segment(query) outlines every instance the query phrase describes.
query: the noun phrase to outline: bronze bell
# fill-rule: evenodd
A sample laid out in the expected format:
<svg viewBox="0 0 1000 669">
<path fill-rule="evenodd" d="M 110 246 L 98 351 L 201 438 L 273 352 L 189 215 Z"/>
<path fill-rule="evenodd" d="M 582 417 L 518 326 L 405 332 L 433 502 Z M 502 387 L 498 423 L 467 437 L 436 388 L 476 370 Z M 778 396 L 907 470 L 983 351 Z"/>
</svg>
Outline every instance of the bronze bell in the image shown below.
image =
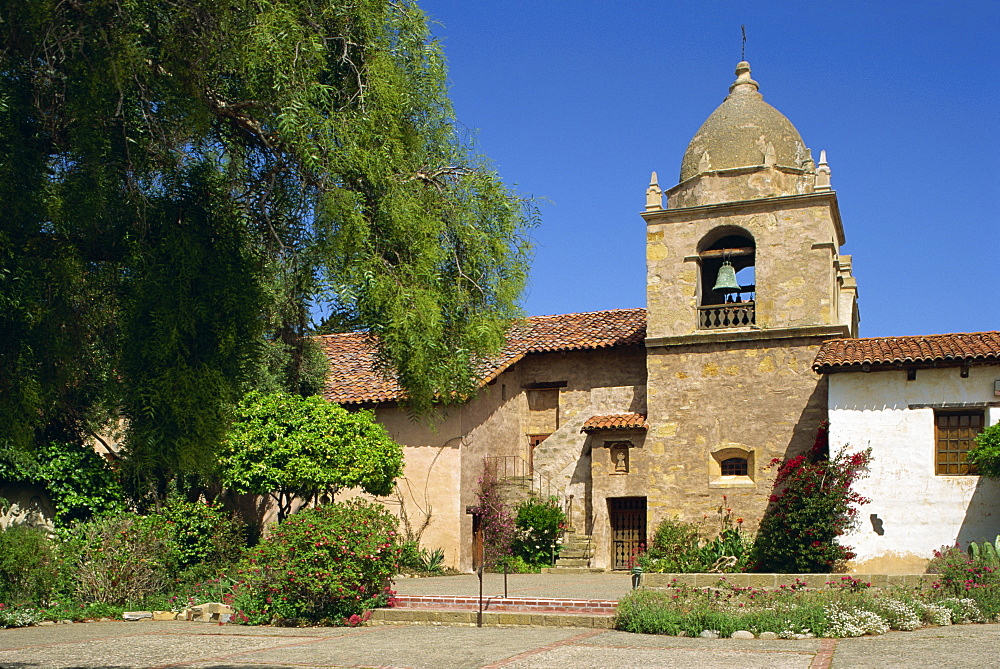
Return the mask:
<svg viewBox="0 0 1000 669">
<path fill-rule="evenodd" d="M 735 269 L 727 259 L 720 268 L 715 286 L 713 288 L 714 291 L 725 294 L 732 294 L 740 292 L 740 287 L 737 281 Z"/>
</svg>

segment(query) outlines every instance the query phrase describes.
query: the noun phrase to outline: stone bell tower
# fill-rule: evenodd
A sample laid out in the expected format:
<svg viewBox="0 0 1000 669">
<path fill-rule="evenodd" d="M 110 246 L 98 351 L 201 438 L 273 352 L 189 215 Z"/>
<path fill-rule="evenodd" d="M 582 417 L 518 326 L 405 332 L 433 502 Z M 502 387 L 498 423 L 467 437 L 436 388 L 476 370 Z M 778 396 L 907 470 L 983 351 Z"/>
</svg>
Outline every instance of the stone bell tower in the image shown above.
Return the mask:
<svg viewBox="0 0 1000 669">
<path fill-rule="evenodd" d="M 646 193 L 647 255 L 647 317 L 648 421 L 650 428 L 645 444 L 658 466 L 649 479 L 650 528 L 665 515 L 698 520 L 718 507 L 724 494 L 727 506 L 754 526 L 766 507 L 772 475 L 760 469 L 770 461 L 808 448 L 826 411 L 826 387 L 810 366 L 822 341 L 858 335 L 857 285 L 851 274 L 851 258 L 838 253 L 845 236 L 824 152 L 817 165 L 794 125 L 763 98 L 746 62 L 739 62 L 728 96 L 696 132 L 683 157 L 678 185 L 661 192 L 655 172 Z"/>
</svg>

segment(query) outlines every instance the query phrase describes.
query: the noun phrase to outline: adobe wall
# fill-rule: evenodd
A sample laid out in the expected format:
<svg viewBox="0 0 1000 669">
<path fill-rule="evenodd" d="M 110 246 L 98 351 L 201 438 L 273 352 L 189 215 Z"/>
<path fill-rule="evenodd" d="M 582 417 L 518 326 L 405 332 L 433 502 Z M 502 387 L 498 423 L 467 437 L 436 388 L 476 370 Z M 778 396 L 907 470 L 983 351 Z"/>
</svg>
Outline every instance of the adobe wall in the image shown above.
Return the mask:
<svg viewBox="0 0 1000 669">
<path fill-rule="evenodd" d="M 850 566 L 853 571 L 896 573 L 923 572 L 934 550 L 960 542 L 964 548 L 971 541 L 994 541 L 1000 532 L 1000 482 L 973 475 L 936 475 L 936 443 L 933 407 L 911 408 L 914 404 L 967 403 L 980 406 L 1000 400 L 994 396 L 994 382 L 1000 378 L 1000 366 L 970 366 L 968 378 L 961 378 L 959 367 L 917 370 L 916 378 L 908 382 L 906 370 L 830 373 L 829 379 L 830 448 L 846 447 L 853 451 L 872 447 L 872 458 L 868 476 L 854 485 L 860 494 L 873 500 L 861 508 L 859 524 L 843 538 L 858 556 Z M 986 424 L 1000 423 L 1000 405 L 986 408 Z"/>
<path fill-rule="evenodd" d="M 471 569 L 471 516 L 466 515 L 465 508 L 476 504 L 476 482 L 482 471 L 482 460 L 485 455 L 514 455 L 520 439 L 522 397 L 507 394 L 511 374 L 505 373 L 466 404 L 438 409 L 429 419 L 411 419 L 405 407 L 385 406 L 376 409 L 377 421 L 384 425 L 393 439 L 404 445 L 404 475 L 396 481 L 399 495 L 379 500 L 398 515 L 404 516 L 414 530 L 428 523 L 421 537 L 422 546 L 432 550 L 439 547 L 445 550 L 445 565 L 464 570 Z"/>
<path fill-rule="evenodd" d="M 464 571 L 471 569 L 472 519 L 465 508 L 477 505 L 478 482 L 486 456 L 516 456 L 526 463 L 528 459 L 529 414 L 526 387 L 540 383 L 566 383 L 558 389 L 559 428 L 535 450 L 534 466 L 552 480 L 559 494 L 573 494 L 576 517 L 589 527 L 590 477 L 590 453 L 580 427 L 594 414 L 645 412 L 645 350 L 642 344 L 630 347 L 601 350 L 556 352 L 529 355 L 482 389 L 476 397 L 464 405 L 442 408 L 430 422 L 411 420 L 404 407 L 383 406 L 376 409 L 377 420 L 385 426 L 393 439 L 404 445 L 404 476 L 396 482 L 400 496 L 378 500 L 417 529 L 430 518 L 420 542 L 429 549 L 444 547 L 446 564 Z M 352 491 L 345 491 L 339 498 L 350 496 Z"/>
</svg>

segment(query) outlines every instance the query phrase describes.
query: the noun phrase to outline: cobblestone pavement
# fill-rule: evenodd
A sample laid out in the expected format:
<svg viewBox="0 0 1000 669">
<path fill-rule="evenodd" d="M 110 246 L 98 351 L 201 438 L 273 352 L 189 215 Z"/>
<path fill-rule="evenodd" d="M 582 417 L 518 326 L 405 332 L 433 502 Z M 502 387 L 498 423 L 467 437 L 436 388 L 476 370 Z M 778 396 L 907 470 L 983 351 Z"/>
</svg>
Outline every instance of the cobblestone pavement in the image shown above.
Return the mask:
<svg viewBox="0 0 1000 669">
<path fill-rule="evenodd" d="M 528 627 L 488 628 L 437 626 L 385 626 L 352 628 L 285 628 L 218 626 L 199 622 L 134 622 L 94 623 L 0 630 L 0 665 L 3 669 L 200 667 L 225 668 L 403 667 L 444 669 L 503 667 L 512 669 L 559 668 L 676 668 L 750 669 L 754 668 L 919 669 L 960 665 L 964 667 L 995 667 L 1000 638 L 1000 625 L 969 625 L 891 633 L 883 636 L 843 640 L 767 641 L 708 640 L 630 634 L 608 630 Z"/>
</svg>

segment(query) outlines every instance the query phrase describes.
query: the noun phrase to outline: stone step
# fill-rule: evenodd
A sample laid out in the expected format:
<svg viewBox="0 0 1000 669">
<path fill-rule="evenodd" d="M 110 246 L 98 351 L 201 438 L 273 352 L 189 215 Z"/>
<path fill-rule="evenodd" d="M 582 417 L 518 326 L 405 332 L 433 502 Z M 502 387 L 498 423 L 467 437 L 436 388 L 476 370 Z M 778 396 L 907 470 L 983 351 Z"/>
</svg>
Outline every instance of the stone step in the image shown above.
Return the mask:
<svg viewBox="0 0 1000 669">
<path fill-rule="evenodd" d="M 601 573 L 605 573 L 608 571 L 602 568 L 580 567 L 562 567 L 558 566 L 552 567 L 545 567 L 541 568 L 541 573 L 546 574 L 580 574 Z"/>
<path fill-rule="evenodd" d="M 482 615 L 482 625 L 489 626 L 526 625 L 551 627 L 613 629 L 615 615 L 532 612 L 506 612 L 484 611 Z M 420 624 L 431 625 L 455 625 L 468 626 L 477 625 L 478 610 L 456 610 L 402 609 L 375 609 L 368 623 L 378 625 Z"/>
<path fill-rule="evenodd" d="M 592 557 L 592 553 L 589 546 L 583 547 L 568 547 L 564 546 L 560 551 L 559 555 L 559 559 L 570 558 L 583 558 L 588 559 Z"/>
<path fill-rule="evenodd" d="M 500 612 L 553 613 L 568 614 L 592 614 L 613 615 L 617 607 L 617 600 L 594 600 L 555 598 L 505 597 L 498 595 L 483 595 L 483 611 Z M 478 610 L 480 599 L 476 596 L 434 595 L 394 595 L 392 601 L 391 609 L 449 610 Z"/>
<path fill-rule="evenodd" d="M 564 557 L 560 556 L 556 561 L 556 567 L 589 567 L 590 559 L 588 558 L 582 558 Z"/>
</svg>

